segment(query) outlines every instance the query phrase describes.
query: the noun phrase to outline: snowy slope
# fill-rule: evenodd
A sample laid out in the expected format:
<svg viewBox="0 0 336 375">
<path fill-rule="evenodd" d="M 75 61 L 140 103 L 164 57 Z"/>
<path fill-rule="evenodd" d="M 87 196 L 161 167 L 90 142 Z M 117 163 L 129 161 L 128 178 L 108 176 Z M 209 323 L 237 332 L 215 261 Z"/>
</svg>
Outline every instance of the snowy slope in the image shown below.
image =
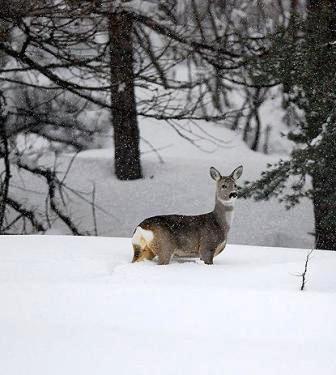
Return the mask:
<svg viewBox="0 0 336 375">
<path fill-rule="evenodd" d="M 198 262 L 174 263 L 168 266 L 158 266 L 154 263 L 131 264 L 130 239 L 114 238 L 86 238 L 34 236 L 22 237 L 0 237 L 0 365 L 2 375 L 72 375 L 113 374 L 124 375 L 157 374 L 168 375 L 185 374 L 268 375 L 273 374 L 332 375 L 336 373 L 335 345 L 336 281 L 335 277 L 336 253 L 316 251 L 310 263 L 307 290 L 299 292 L 300 280 L 295 274 L 302 272 L 306 253 L 301 250 L 230 245 L 215 261 L 215 266 L 207 266 Z"/>
<path fill-rule="evenodd" d="M 86 151 L 79 154 L 66 180 L 69 186 L 82 192 L 88 192 L 87 199 L 91 200 L 90 194 L 94 183 L 96 187 L 96 203 L 101 209 L 96 209 L 99 235 L 119 237 L 130 237 L 136 225 L 146 217 L 154 215 L 175 213 L 186 214 L 198 214 L 213 210 L 215 185 L 209 174 L 209 166 L 215 166 L 224 174 L 228 174 L 241 163 L 244 167 L 242 181 L 246 179 L 250 180 L 258 177 L 268 163 L 279 160 L 279 155 L 268 156 L 253 152 L 242 142 L 237 134 L 225 128 L 204 122 L 197 128 L 187 122 L 181 123 L 177 130 L 194 141 L 193 145 L 177 134 L 175 129 L 161 122 L 147 119 L 141 123 L 141 136 L 157 148 L 164 163 L 160 163 L 159 159 L 146 142 L 142 142 L 144 179 L 136 181 L 120 182 L 113 175 L 113 148 Z M 313 237 L 307 233 L 313 231 L 313 213 L 311 203 L 306 201 L 293 210 L 288 211 L 276 201 L 264 202 L 255 202 L 251 200 L 238 200 L 234 222 L 230 235 L 230 243 L 269 246 L 298 247 L 312 247 Z M 43 188 L 40 181 L 23 173 L 13 181 L 13 194 L 35 207 L 41 206 L 43 211 L 45 202 Z M 83 230 L 93 230 L 92 210 L 89 204 L 72 196 L 73 201 L 68 204 L 76 224 Z M 66 171 L 73 155 L 64 155 L 58 159 L 58 171 Z M 56 222 L 52 233 L 66 233 Z M 47 161 L 45 157 L 40 160 L 41 165 Z M 111 146 L 107 140 L 106 146 Z"/>
</svg>

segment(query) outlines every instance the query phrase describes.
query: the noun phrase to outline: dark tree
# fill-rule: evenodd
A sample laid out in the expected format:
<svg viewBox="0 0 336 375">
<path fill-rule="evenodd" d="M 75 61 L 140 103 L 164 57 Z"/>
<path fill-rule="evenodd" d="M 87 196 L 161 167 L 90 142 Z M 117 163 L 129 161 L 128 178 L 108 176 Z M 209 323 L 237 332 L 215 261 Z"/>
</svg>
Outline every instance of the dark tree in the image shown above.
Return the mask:
<svg viewBox="0 0 336 375">
<path fill-rule="evenodd" d="M 316 1 L 310 0 L 307 4 L 307 16 L 303 18 L 294 13 L 288 28 L 277 33 L 272 40 L 272 46 L 263 60 L 258 60 L 260 72 L 260 79 L 269 79 L 282 84 L 284 95 L 284 104 L 292 118 L 292 129 L 288 134 L 288 138 L 296 145 L 289 159 L 272 166 L 264 173 L 259 181 L 250 184 L 245 191 L 248 195 L 253 195 L 257 199 L 268 199 L 275 195 L 285 202 L 288 208 L 292 207 L 305 197 L 311 199 L 314 207 L 316 248 L 336 250 L 336 160 L 336 95 L 336 0 L 324 0 Z"/>
<path fill-rule="evenodd" d="M 229 107 L 209 105 L 211 92 L 207 89 L 215 84 L 217 92 L 225 90 L 217 78 L 219 66 L 222 77 L 236 70 L 245 63 L 245 52 L 238 45 L 236 41 L 232 42 L 233 31 L 229 27 L 218 29 L 215 34 L 205 35 L 206 24 L 201 22 L 179 22 L 176 2 L 168 0 L 139 2 L 126 0 L 121 1 L 65 0 L 56 2 L 52 0 L 33 0 L 29 1 L 16 0 L 12 2 L 6 1 L 6 7 L 0 9 L 0 55 L 6 62 L 1 70 L 1 81 L 15 86 L 19 95 L 24 87 L 39 90 L 39 96 L 53 102 L 63 94 L 76 96 L 90 105 L 92 109 L 103 109 L 111 113 L 115 145 L 115 172 L 118 178 L 125 180 L 141 178 L 138 117 L 153 118 L 164 121 L 193 120 L 226 121 L 231 111 Z M 51 121 L 48 111 L 39 117 L 48 118 L 49 128 L 53 127 L 52 138 L 64 139 L 55 129 L 59 123 L 63 127 L 63 121 Z M 42 121 L 36 126 L 36 115 L 31 130 L 46 137 L 51 133 L 45 129 Z M 177 79 L 175 73 L 177 66 L 189 67 L 189 74 Z M 30 114 L 26 107 L 24 112 L 16 107 L 12 110 L 22 117 Z M 34 103 L 34 108 L 42 107 L 42 103 Z M 136 96 L 140 87 L 143 96 Z M 83 125 L 78 122 L 79 130 L 83 129 Z M 210 2 L 212 9 L 217 5 Z M 81 146 L 75 143 L 77 150 Z"/>
<path fill-rule="evenodd" d="M 142 177 L 140 161 L 140 154 L 139 143 L 140 139 L 137 118 L 135 91 L 134 61 L 133 54 L 133 19 L 124 11 L 119 13 L 112 13 L 109 18 L 110 55 L 111 75 L 111 106 L 114 135 L 115 159 L 114 157 L 116 175 L 119 179 L 124 180 L 138 179 Z"/>
</svg>

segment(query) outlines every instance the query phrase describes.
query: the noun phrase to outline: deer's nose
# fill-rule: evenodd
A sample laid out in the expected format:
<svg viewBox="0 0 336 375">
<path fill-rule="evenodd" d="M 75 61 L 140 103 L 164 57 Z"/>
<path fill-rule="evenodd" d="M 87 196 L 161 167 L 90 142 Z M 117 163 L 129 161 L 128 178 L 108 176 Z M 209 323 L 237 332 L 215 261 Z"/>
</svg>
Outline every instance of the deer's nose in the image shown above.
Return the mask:
<svg viewBox="0 0 336 375">
<path fill-rule="evenodd" d="M 231 192 L 229 196 L 229 198 L 237 198 L 238 197 L 238 193 L 236 192 Z"/>
</svg>

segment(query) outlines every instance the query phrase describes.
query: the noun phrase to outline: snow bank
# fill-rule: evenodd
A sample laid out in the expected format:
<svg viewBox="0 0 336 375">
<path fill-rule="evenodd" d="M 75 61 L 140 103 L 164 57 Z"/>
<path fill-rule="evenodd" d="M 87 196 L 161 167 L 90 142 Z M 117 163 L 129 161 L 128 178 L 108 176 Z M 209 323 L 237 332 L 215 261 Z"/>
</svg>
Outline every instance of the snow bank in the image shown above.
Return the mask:
<svg viewBox="0 0 336 375">
<path fill-rule="evenodd" d="M 309 266 L 307 290 L 299 292 L 300 280 L 295 274 L 302 272 L 306 253 L 301 250 L 230 245 L 215 261 L 215 266 L 207 266 L 198 262 L 174 263 L 168 266 L 158 266 L 154 263 L 130 264 L 131 254 L 130 240 L 121 238 L 85 238 L 38 236 L 22 237 L 0 237 L 0 294 L 2 306 L 0 310 L 0 355 L 1 373 L 8 375 L 40 375 L 107 374 L 130 375 L 222 374 L 231 375 L 262 374 L 334 375 L 336 370 L 335 343 L 336 284 L 334 274 L 336 263 L 336 253 L 316 251 Z"/>
<path fill-rule="evenodd" d="M 158 121 L 147 119 L 141 123 L 141 137 L 145 140 L 142 144 L 144 179 L 136 181 L 120 182 L 113 175 L 113 148 L 86 151 L 79 154 L 66 180 L 67 184 L 76 190 L 88 193 L 85 198 L 90 200 L 93 184 L 96 188 L 97 218 L 99 236 L 130 237 L 138 223 L 148 216 L 173 213 L 188 214 L 200 214 L 212 210 L 214 205 L 215 184 L 209 175 L 209 166 L 214 166 L 224 174 L 228 174 L 239 165 L 244 165 L 243 179 L 251 180 L 257 178 L 268 162 L 278 161 L 279 155 L 267 156 L 251 151 L 241 140 L 237 134 L 223 127 L 204 122 L 195 127 L 186 121 L 181 122 L 178 129 Z M 313 231 L 313 209 L 308 200 L 289 212 L 275 200 L 268 202 L 255 202 L 251 200 L 238 200 L 235 217 L 229 240 L 232 243 L 267 246 L 312 247 L 313 237 L 307 233 Z M 20 177 L 13 179 L 13 194 L 25 202 L 29 201 L 29 205 L 44 209 L 45 195 L 41 181 L 23 173 Z M 88 203 L 73 196 L 69 208 L 76 223 L 83 230 L 93 230 L 93 221 L 91 207 Z M 62 155 L 57 163 L 57 170 L 66 171 L 73 155 Z M 56 233 L 68 233 L 56 222 L 52 229 Z M 177 130 L 185 136 L 192 139 L 193 144 L 178 135 Z M 148 142 L 159 150 L 160 158 L 151 148 Z M 46 154 L 39 163 L 47 162 Z"/>
</svg>

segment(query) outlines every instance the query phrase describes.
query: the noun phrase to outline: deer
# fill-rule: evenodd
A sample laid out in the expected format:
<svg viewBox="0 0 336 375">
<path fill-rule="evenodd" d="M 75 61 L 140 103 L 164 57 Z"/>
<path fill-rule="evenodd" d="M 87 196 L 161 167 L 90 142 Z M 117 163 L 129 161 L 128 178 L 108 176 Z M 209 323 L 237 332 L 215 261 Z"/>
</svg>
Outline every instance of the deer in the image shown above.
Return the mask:
<svg viewBox="0 0 336 375">
<path fill-rule="evenodd" d="M 152 260 L 157 256 L 159 265 L 165 265 L 169 264 L 173 256 L 188 258 L 200 258 L 206 265 L 212 265 L 214 257 L 220 254 L 224 249 L 227 243 L 228 234 L 232 224 L 235 203 L 238 196 L 237 186 L 236 182 L 241 176 L 243 171 L 243 167 L 239 166 L 229 176 L 222 176 L 216 168 L 210 167 L 210 175 L 216 183 L 215 205 L 212 211 L 204 214 L 196 215 L 181 215 L 177 214 L 156 216 L 147 218 L 144 220 L 135 228 L 132 239 L 132 243 L 134 255 L 131 263 L 139 262 L 145 260 Z"/>
</svg>

